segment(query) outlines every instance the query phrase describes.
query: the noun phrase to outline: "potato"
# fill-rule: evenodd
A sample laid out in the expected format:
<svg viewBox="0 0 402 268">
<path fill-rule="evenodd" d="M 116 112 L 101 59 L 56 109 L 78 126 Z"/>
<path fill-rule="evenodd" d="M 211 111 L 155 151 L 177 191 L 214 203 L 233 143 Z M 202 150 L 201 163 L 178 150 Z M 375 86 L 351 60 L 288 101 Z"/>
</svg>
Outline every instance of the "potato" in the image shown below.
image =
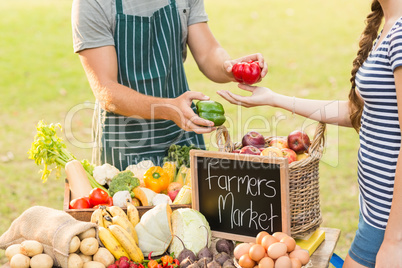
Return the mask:
<svg viewBox="0 0 402 268">
<path fill-rule="evenodd" d="M 94 238 L 96 237 L 96 233 L 95 228 L 91 228 L 86 231 L 85 231 L 78 235 L 79 239 L 82 240 L 86 238 L 92 237 Z"/>
<path fill-rule="evenodd" d="M 5 250 L 5 255 L 8 259 L 10 261 L 13 256 L 19 253 L 21 253 L 20 250 L 21 245 L 19 244 L 14 244 L 10 246 Z"/>
<path fill-rule="evenodd" d="M 30 264 L 30 258 L 27 256 L 20 253 L 17 253 L 11 258 L 10 263 L 10 267 L 13 268 L 29 268 Z"/>
<path fill-rule="evenodd" d="M 93 255 L 97 252 L 99 248 L 99 244 L 97 239 L 90 237 L 91 238 L 86 238 L 81 241 L 80 249 L 80 253 L 81 252 L 86 255 Z"/>
<path fill-rule="evenodd" d="M 78 254 L 81 258 L 84 264 L 85 263 L 93 260 L 93 256 L 91 255 L 86 255 L 82 253 L 78 253 Z"/>
<path fill-rule="evenodd" d="M 111 252 L 107 249 L 102 247 L 100 247 L 93 257 L 93 260 L 101 263 L 105 265 L 106 267 L 114 263 L 115 259 Z"/>
<path fill-rule="evenodd" d="M 69 253 L 73 253 L 77 252 L 77 251 L 80 247 L 81 242 L 78 236 L 74 236 L 71 240 L 70 242 L 69 249 Z"/>
<path fill-rule="evenodd" d="M 35 255 L 43 253 L 43 246 L 40 242 L 33 240 L 26 240 L 21 243 L 21 247 L 20 249 L 21 253 L 29 257 L 35 256 Z"/>
<path fill-rule="evenodd" d="M 75 253 L 71 253 L 68 258 L 68 267 L 71 268 L 83 268 L 84 263 L 79 255 Z"/>
<path fill-rule="evenodd" d="M 54 263 L 52 258 L 47 254 L 39 254 L 34 256 L 33 256 L 30 261 L 30 267 L 33 268 L 52 268 Z"/>
<path fill-rule="evenodd" d="M 90 261 L 92 262 L 88 262 L 84 264 L 83 268 L 105 268 L 105 265 L 99 262 L 95 261 Z"/>
</svg>

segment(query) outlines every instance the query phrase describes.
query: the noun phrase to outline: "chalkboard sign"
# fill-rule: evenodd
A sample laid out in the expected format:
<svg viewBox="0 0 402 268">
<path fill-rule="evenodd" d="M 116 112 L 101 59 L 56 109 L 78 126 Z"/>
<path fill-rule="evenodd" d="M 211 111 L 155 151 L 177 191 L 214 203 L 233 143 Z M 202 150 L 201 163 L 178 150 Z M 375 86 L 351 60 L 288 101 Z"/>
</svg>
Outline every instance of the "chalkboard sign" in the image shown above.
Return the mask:
<svg viewBox="0 0 402 268">
<path fill-rule="evenodd" d="M 260 156 L 198 150 L 190 150 L 192 188 L 192 208 L 201 212 L 206 218 L 209 223 L 214 236 L 238 241 L 254 242 L 257 234 L 261 231 L 266 231 L 271 234 L 278 231 L 290 234 L 289 188 L 288 173 L 288 162 L 286 158 L 272 158 L 265 156 Z"/>
</svg>

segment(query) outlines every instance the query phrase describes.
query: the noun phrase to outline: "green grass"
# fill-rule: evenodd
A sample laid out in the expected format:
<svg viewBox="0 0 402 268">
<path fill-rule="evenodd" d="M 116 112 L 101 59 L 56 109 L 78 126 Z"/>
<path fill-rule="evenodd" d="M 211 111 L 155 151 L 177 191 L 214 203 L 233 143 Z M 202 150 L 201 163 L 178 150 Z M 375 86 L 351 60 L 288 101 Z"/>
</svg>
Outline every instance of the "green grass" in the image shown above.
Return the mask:
<svg viewBox="0 0 402 268">
<path fill-rule="evenodd" d="M 63 0 L 56 1 L 46 0 L 0 1 L 0 184 L 0 235 L 8 229 L 12 221 L 30 206 L 39 205 L 62 209 L 64 184 L 62 180 L 51 179 L 45 184 L 41 183 L 38 167 L 28 158 L 27 152 L 35 134 L 35 125 L 40 120 L 67 125 L 66 118 L 71 118 L 72 126 L 70 133 L 65 136 L 69 150 L 79 158 L 90 158 L 90 150 L 73 141 L 90 142 L 92 112 L 90 108 L 73 113 L 75 106 L 95 101 L 78 58 L 73 52 L 70 21 L 71 1 Z M 281 1 L 257 0 L 251 2 L 222 0 L 223 1 L 204 0 L 209 19 L 209 25 L 218 40 L 233 58 L 256 52 L 263 53 L 269 65 L 269 75 L 259 84 L 288 95 L 318 99 L 345 99 L 349 90 L 349 77 L 352 61 L 356 53 L 358 38 L 364 26 L 364 20 L 369 7 L 367 0 L 352 1 L 285 0 Z M 324 221 L 323 226 L 341 229 L 342 233 L 335 251 L 344 258 L 353 238 L 358 216 L 358 190 L 356 178 L 356 157 L 358 145 L 358 137 L 352 129 L 328 126 L 326 150 L 320 166 L 320 185 L 321 207 Z M 233 141 L 239 141 L 244 133 L 252 129 L 258 130 L 265 135 L 286 135 L 291 131 L 307 123 L 309 134 L 313 134 L 315 125 L 310 121 L 282 110 L 266 107 L 247 109 L 229 104 L 213 92 L 224 89 L 243 94 L 235 84 L 216 84 L 209 81 L 200 73 L 190 54 L 185 64 L 191 90 L 203 91 L 213 99 L 224 103 L 228 118 L 234 123 L 228 125 Z M 216 151 L 216 140 L 215 133 L 206 136 L 209 148 Z M 0 264 L 5 263 L 4 251 L 0 251 Z"/>
</svg>

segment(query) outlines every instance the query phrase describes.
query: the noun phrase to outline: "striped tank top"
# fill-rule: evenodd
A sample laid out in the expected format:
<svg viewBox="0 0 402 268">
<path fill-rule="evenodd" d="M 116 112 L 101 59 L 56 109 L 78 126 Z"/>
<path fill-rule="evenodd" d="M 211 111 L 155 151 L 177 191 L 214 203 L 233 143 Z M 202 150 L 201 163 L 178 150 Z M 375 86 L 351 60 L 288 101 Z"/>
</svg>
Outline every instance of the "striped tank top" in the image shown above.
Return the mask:
<svg viewBox="0 0 402 268">
<path fill-rule="evenodd" d="M 360 192 L 359 200 L 361 213 L 365 221 L 372 226 L 381 229 L 386 228 L 392 202 L 396 167 L 401 143 L 401 134 L 399 122 L 395 83 L 393 72 L 398 67 L 402 65 L 402 18 L 399 18 L 378 47 L 376 48 L 379 38 L 374 42 L 373 49 L 367 59 L 356 74 L 356 84 L 359 92 L 364 101 L 364 106 L 361 120 L 360 139 L 360 147 L 358 153 L 358 180 Z"/>
</svg>

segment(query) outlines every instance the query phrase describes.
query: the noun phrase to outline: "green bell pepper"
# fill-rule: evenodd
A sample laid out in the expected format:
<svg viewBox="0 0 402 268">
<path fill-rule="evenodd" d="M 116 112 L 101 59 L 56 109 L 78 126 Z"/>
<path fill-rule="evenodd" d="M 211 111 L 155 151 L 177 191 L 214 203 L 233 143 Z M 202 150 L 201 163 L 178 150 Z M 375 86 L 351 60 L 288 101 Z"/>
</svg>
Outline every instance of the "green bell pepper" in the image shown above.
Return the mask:
<svg viewBox="0 0 402 268">
<path fill-rule="evenodd" d="M 198 115 L 202 118 L 210 121 L 214 122 L 214 126 L 219 126 L 223 124 L 226 120 L 224 113 L 225 113 L 223 106 L 219 103 L 214 101 L 208 100 L 210 101 L 198 101 L 196 105 Z"/>
</svg>

